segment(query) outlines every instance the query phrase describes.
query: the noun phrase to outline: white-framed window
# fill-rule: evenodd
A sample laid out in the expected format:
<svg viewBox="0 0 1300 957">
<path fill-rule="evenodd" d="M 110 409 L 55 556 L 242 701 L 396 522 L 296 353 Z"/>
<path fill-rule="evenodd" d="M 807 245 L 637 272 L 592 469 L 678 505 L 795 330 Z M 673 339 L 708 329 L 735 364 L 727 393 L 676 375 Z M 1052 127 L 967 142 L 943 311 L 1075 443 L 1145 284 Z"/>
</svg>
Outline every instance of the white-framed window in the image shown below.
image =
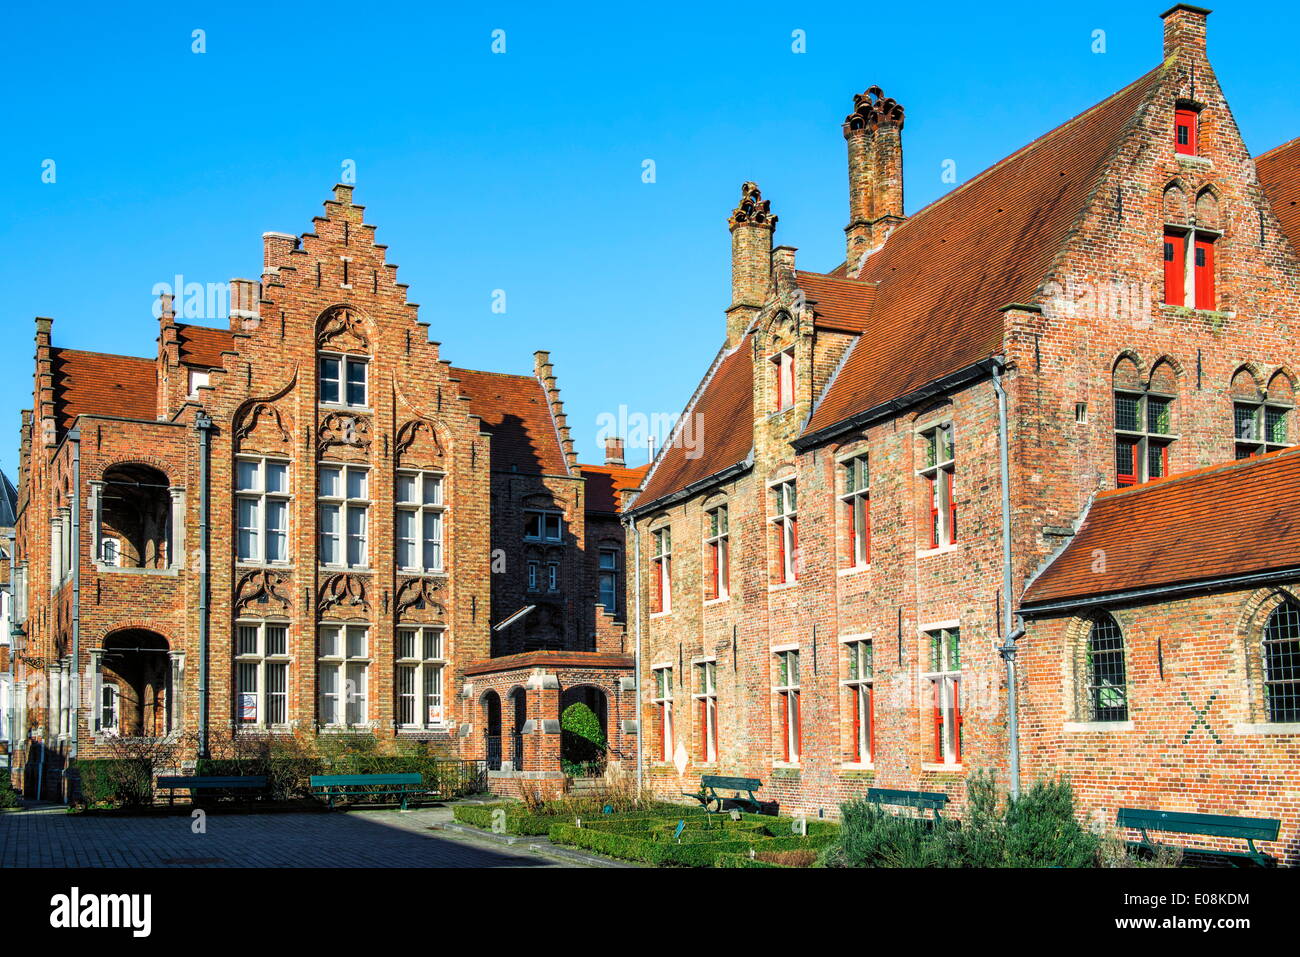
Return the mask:
<svg viewBox="0 0 1300 957">
<path fill-rule="evenodd" d="M 616 614 L 618 610 L 618 570 L 619 550 L 612 548 L 600 548 L 598 555 L 598 600 L 608 613 Z"/>
<path fill-rule="evenodd" d="M 936 763 L 961 764 L 961 732 L 962 720 L 960 706 L 960 632 L 958 627 L 942 627 L 925 632 L 930 669 L 924 676 L 931 683 L 933 738 L 932 760 Z"/>
<path fill-rule="evenodd" d="M 957 505 L 955 475 L 955 448 L 952 423 L 944 423 L 922 431 L 924 458 L 923 465 L 919 472 L 927 486 L 929 544 L 931 548 L 949 546 L 957 542 Z"/>
<path fill-rule="evenodd" d="M 563 517 L 560 512 L 535 510 L 525 511 L 525 529 L 524 536 L 525 540 L 554 543 L 563 542 Z"/>
<path fill-rule="evenodd" d="M 769 488 L 771 505 L 769 520 L 773 535 L 775 562 L 773 572 L 773 580 L 778 583 L 794 582 L 798 575 L 798 546 L 796 485 L 794 480 L 786 480 L 773 485 Z"/>
<path fill-rule="evenodd" d="M 319 358 L 319 378 L 320 400 L 321 404 L 363 407 L 368 407 L 368 358 L 349 355 L 321 354 Z"/>
<path fill-rule="evenodd" d="M 842 491 L 839 496 L 844 517 L 845 541 L 845 560 L 849 568 L 863 568 L 870 563 L 870 541 L 871 535 L 870 512 L 870 483 L 869 458 L 867 454 L 861 454 L 842 460 L 839 464 Z"/>
<path fill-rule="evenodd" d="M 559 590 L 559 574 L 560 566 L 558 562 L 547 562 L 546 566 L 547 588 L 548 592 L 555 592 Z"/>
<path fill-rule="evenodd" d="M 539 582 L 540 562 L 531 560 L 527 562 L 527 587 L 529 591 L 537 591 L 539 587 Z"/>
<path fill-rule="evenodd" d="M 368 526 L 369 510 L 368 469 L 364 467 L 322 464 L 319 473 L 319 555 L 321 564 L 339 567 L 366 567 L 368 563 Z"/>
<path fill-rule="evenodd" d="M 121 541 L 113 536 L 103 536 L 100 542 L 100 563 L 107 566 L 116 567 L 121 566 Z"/>
<path fill-rule="evenodd" d="M 728 506 L 720 505 L 706 513 L 706 528 L 705 545 L 706 553 L 705 576 L 705 600 L 720 600 L 729 597 L 729 529 Z"/>
<path fill-rule="evenodd" d="M 651 613 L 668 613 L 671 609 L 671 551 L 672 547 L 671 528 L 665 527 L 651 532 L 652 542 L 651 567 L 652 571 L 652 585 L 653 591 Z"/>
<path fill-rule="evenodd" d="M 365 725 L 369 721 L 368 705 L 369 626 L 355 624 L 339 625 L 328 624 L 319 626 L 319 703 L 318 720 L 320 725 L 336 727 Z"/>
<path fill-rule="evenodd" d="M 799 763 L 801 751 L 800 665 L 799 650 L 784 650 L 776 653 L 777 676 L 774 689 L 779 710 L 782 760 L 788 763 Z"/>
<path fill-rule="evenodd" d="M 274 622 L 239 622 L 236 626 L 236 702 L 235 722 L 239 726 L 267 727 L 287 725 L 288 721 L 288 692 L 290 660 L 288 645 L 288 624 Z"/>
<path fill-rule="evenodd" d="M 190 370 L 188 374 L 188 398 L 197 398 L 200 388 L 210 386 L 211 375 L 209 371 L 203 370 Z"/>
<path fill-rule="evenodd" d="M 852 720 L 849 760 L 855 763 L 873 763 L 874 756 L 874 665 L 872 640 L 864 638 L 854 638 L 843 642 L 846 677 L 843 682 L 848 698 L 848 712 Z"/>
<path fill-rule="evenodd" d="M 119 686 L 113 682 L 106 682 L 101 685 L 98 720 L 100 733 L 115 734 L 120 733 L 120 703 L 121 695 Z"/>
<path fill-rule="evenodd" d="M 718 706 L 716 680 L 716 660 L 696 662 L 694 669 L 696 680 L 694 697 L 698 711 L 697 739 L 698 743 L 698 760 L 707 763 L 715 763 L 718 759 Z"/>
<path fill-rule="evenodd" d="M 443 474 L 430 472 L 399 472 L 397 476 L 397 526 L 398 564 L 402 569 L 425 572 L 441 572 L 444 567 L 444 535 Z"/>
<path fill-rule="evenodd" d="M 444 628 L 439 627 L 399 628 L 397 635 L 396 683 L 398 725 L 404 728 L 426 728 L 441 727 L 445 722 L 444 699 L 445 638 Z"/>
<path fill-rule="evenodd" d="M 673 717 L 673 668 L 669 666 L 652 669 L 655 685 L 653 702 L 658 720 L 659 742 L 659 760 L 669 762 L 673 760 L 674 740 Z"/>
<path fill-rule="evenodd" d="M 782 411 L 792 406 L 795 400 L 795 383 L 794 350 L 791 346 L 771 357 L 774 370 L 777 403 L 776 411 Z"/>
<path fill-rule="evenodd" d="M 1150 392 L 1144 394 L 1117 389 L 1114 393 L 1115 409 L 1116 454 L 1116 484 L 1121 488 L 1167 476 L 1169 472 L 1169 451 L 1175 440 L 1172 434 L 1172 416 L 1174 397 Z"/>
<path fill-rule="evenodd" d="M 1239 399 L 1234 402 L 1235 458 L 1242 459 L 1264 454 L 1288 447 L 1288 417 L 1292 407 L 1288 404 L 1268 402 L 1264 400 L 1250 401 Z"/>
<path fill-rule="evenodd" d="M 288 541 L 290 488 L 289 483 L 289 462 L 263 458 L 241 457 L 236 462 L 237 552 L 239 561 L 262 564 L 288 563 Z"/>
</svg>

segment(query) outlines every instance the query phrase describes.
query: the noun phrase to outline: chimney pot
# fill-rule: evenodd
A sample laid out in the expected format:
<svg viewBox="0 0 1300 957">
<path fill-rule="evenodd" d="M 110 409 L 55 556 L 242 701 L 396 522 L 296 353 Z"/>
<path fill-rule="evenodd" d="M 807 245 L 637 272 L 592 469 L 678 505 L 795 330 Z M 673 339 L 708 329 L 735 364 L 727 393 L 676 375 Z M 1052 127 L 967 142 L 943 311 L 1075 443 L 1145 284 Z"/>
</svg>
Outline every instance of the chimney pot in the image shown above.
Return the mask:
<svg viewBox="0 0 1300 957">
<path fill-rule="evenodd" d="M 754 182 L 745 182 L 741 188 L 741 199 L 728 220 L 732 241 L 732 302 L 727 311 L 727 344 L 735 346 L 765 301 L 771 278 L 771 253 L 773 236 L 778 217 L 771 213 L 769 201 L 762 198 L 761 191 Z"/>
<path fill-rule="evenodd" d="M 854 107 L 841 126 L 847 143 L 850 213 L 849 223 L 846 227 L 846 260 L 849 276 L 857 275 L 864 254 L 880 246 L 890 231 L 904 219 L 901 131 L 905 120 L 904 108 L 897 101 L 884 95 L 880 87 L 873 86 L 854 97 Z"/>
</svg>

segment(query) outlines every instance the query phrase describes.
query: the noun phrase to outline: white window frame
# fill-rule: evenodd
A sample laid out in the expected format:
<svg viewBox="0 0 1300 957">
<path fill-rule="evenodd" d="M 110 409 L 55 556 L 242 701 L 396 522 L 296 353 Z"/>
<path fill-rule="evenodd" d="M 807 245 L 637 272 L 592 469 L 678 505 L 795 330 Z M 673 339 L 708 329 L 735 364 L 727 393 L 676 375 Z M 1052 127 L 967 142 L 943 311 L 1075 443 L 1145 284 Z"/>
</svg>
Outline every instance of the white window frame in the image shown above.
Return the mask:
<svg viewBox="0 0 1300 957">
<path fill-rule="evenodd" d="M 289 722 L 289 707 L 291 700 L 291 657 L 289 653 L 289 622 L 276 620 L 237 620 L 235 628 L 235 706 L 234 722 L 236 727 L 243 729 L 252 728 L 287 727 Z M 269 721 L 271 695 L 268 678 L 273 669 L 282 671 L 284 678 L 284 692 L 274 692 L 276 697 L 283 697 L 284 721 Z M 244 696 L 250 693 L 243 689 L 241 667 L 251 667 L 256 677 L 256 689 L 253 693 L 256 718 L 250 722 L 244 719 Z M 278 629 L 282 634 L 283 650 L 270 650 L 268 635 L 269 629 Z M 253 650 L 245 651 L 244 639 L 248 631 L 252 632 Z"/>
<path fill-rule="evenodd" d="M 546 583 L 548 592 L 553 593 L 560 591 L 559 583 L 560 563 L 556 561 L 548 561 L 546 564 L 547 579 Z"/>
<path fill-rule="evenodd" d="M 842 480 L 842 490 L 838 497 L 847 516 L 847 534 L 852 536 L 852 551 L 850 569 L 863 569 L 870 565 L 870 457 L 868 452 L 862 451 L 839 458 L 837 462 Z"/>
<path fill-rule="evenodd" d="M 531 592 L 539 590 L 539 586 L 540 578 L 539 574 L 540 570 L 540 562 L 536 560 L 529 560 L 527 563 L 527 589 Z"/>
<path fill-rule="evenodd" d="M 851 698 L 852 717 L 856 726 L 856 738 L 854 748 L 860 764 L 874 764 L 873 727 L 875 718 L 874 709 L 874 647 L 872 639 L 868 634 L 842 637 L 841 644 L 845 658 L 845 678 L 840 682 Z"/>
<path fill-rule="evenodd" d="M 792 477 L 769 484 L 770 502 L 773 510 L 768 520 L 774 534 L 780 537 L 781 545 L 776 560 L 777 574 L 776 584 L 789 584 L 798 581 L 797 490 L 796 479 Z"/>
<path fill-rule="evenodd" d="M 616 548 L 602 547 L 598 549 L 598 601 L 609 614 L 617 614 L 618 608 L 618 576 L 620 551 Z M 605 564 L 608 557 L 610 564 Z"/>
<path fill-rule="evenodd" d="M 776 353 L 770 357 L 776 376 L 776 413 L 784 412 L 795 404 L 796 389 L 795 374 L 794 347 L 791 346 Z"/>
<path fill-rule="evenodd" d="M 261 565 L 288 565 L 292 561 L 290 556 L 292 495 L 291 464 L 290 460 L 271 457 L 241 456 L 236 458 L 235 473 L 236 499 L 235 511 L 236 553 L 239 563 Z M 243 503 L 250 503 L 254 508 L 252 532 L 256 535 L 256 545 L 251 554 L 245 554 L 243 538 L 245 529 L 241 515 Z M 271 466 L 283 467 L 283 487 L 273 491 L 268 490 L 268 473 Z M 240 473 L 241 465 L 256 465 L 255 487 L 241 487 Z M 268 546 L 273 533 L 283 537 L 283 558 L 270 559 Z M 283 506 L 284 528 L 272 530 L 270 523 L 271 505 Z"/>
<path fill-rule="evenodd" d="M 947 548 L 956 544 L 957 539 L 952 517 L 955 491 L 955 430 L 951 420 L 927 426 L 917 431 L 923 444 L 925 463 L 917 472 L 926 482 L 927 548 Z M 932 529 L 929 523 L 937 518 L 937 529 Z M 937 509 L 937 516 L 932 517 Z"/>
<path fill-rule="evenodd" d="M 671 585 L 672 581 L 672 546 L 671 525 L 666 525 L 651 531 L 651 566 L 654 577 L 651 587 L 659 589 L 657 593 L 660 599 L 660 607 L 651 614 L 669 614 L 672 609 Z"/>
<path fill-rule="evenodd" d="M 674 692 L 673 667 L 669 665 L 652 668 L 654 684 L 654 696 L 652 700 L 660 719 L 660 737 L 659 760 L 666 763 L 672 761 L 675 748 L 674 741 L 673 698 Z"/>
<path fill-rule="evenodd" d="M 704 763 L 716 763 L 718 759 L 718 699 L 716 679 L 716 658 L 693 661 L 693 665 L 696 675 L 696 691 L 693 696 L 702 712 L 703 718 L 701 730 L 704 737 Z"/>
<path fill-rule="evenodd" d="M 1233 399 L 1233 427 L 1235 458 L 1240 459 L 1265 454 L 1288 447 L 1290 432 L 1290 419 L 1294 407 L 1290 404 L 1260 398 L 1256 399 Z M 1283 442 L 1277 442 L 1268 436 L 1267 417 L 1270 412 L 1278 413 L 1283 427 Z M 1243 437 L 1238 434 L 1238 422 L 1237 413 L 1239 408 L 1249 408 L 1251 412 L 1251 430 L 1255 437 Z"/>
<path fill-rule="evenodd" d="M 446 508 L 444 501 L 445 472 L 401 470 L 397 472 L 396 501 L 397 520 L 395 531 L 397 538 L 398 566 L 404 570 L 420 573 L 442 573 L 446 566 L 445 548 Z M 401 499 L 403 479 L 414 481 L 415 500 Z M 404 515 L 411 516 L 414 537 L 403 537 L 401 525 Z M 401 553 L 408 543 L 416 560 L 414 564 L 402 561 Z M 426 520 L 432 520 L 433 534 L 427 535 Z M 431 501 L 427 501 L 431 484 L 434 490 Z M 432 561 L 426 558 L 426 553 L 432 549 Z"/>
<path fill-rule="evenodd" d="M 529 542 L 564 543 L 564 515 L 562 511 L 546 509 L 525 509 L 525 521 L 524 540 Z M 538 532 L 534 534 L 530 533 L 528 527 L 534 517 L 538 518 Z M 553 536 L 550 532 L 551 519 L 554 519 L 555 531 Z"/>
<path fill-rule="evenodd" d="M 320 726 L 331 728 L 369 727 L 370 682 L 369 678 L 371 630 L 368 624 L 354 623 L 325 623 L 318 627 L 318 653 L 319 685 L 317 701 L 317 721 Z M 325 703 L 327 698 L 332 699 L 336 717 L 342 720 L 325 721 Z M 334 692 L 325 692 L 324 676 L 328 670 L 332 670 L 335 677 Z M 354 654 L 351 639 L 359 631 L 363 636 L 362 654 Z M 329 631 L 334 633 L 334 650 L 326 654 L 326 635 Z M 351 676 L 359 671 L 362 678 L 359 691 L 351 681 Z M 348 720 L 355 701 L 359 701 L 357 720 Z"/>
<path fill-rule="evenodd" d="M 204 370 L 190 369 L 188 372 L 188 398 L 198 398 L 200 387 L 208 387 L 211 383 L 211 374 L 210 370 Z"/>
<path fill-rule="evenodd" d="M 363 466 L 332 462 L 322 462 L 319 467 L 317 494 L 318 498 L 318 561 L 324 566 L 334 568 L 369 568 L 370 510 L 370 468 Z M 324 495 L 323 478 L 328 470 L 338 471 L 340 495 Z M 350 497 L 349 492 L 349 480 L 353 471 L 364 475 L 364 497 Z M 334 545 L 339 562 L 325 561 L 325 544 L 328 538 Z M 350 533 L 351 519 L 354 514 L 361 514 L 362 533 L 358 536 Z M 327 532 L 324 518 L 328 511 L 338 516 L 334 532 Z M 350 561 L 351 547 L 354 540 L 359 540 L 361 553 L 359 562 Z"/>
<path fill-rule="evenodd" d="M 398 627 L 396 639 L 395 688 L 396 721 L 399 728 L 406 730 L 426 730 L 446 727 L 445 669 L 447 664 L 446 649 L 446 629 L 441 626 Z M 409 699 L 411 712 L 417 721 L 403 721 L 404 699 Z M 411 691 L 403 691 L 402 673 L 411 674 Z M 407 648 L 408 638 L 410 643 L 409 654 Z"/>
<path fill-rule="evenodd" d="M 797 647 L 775 650 L 776 661 L 773 688 L 782 717 L 777 726 L 784 736 L 779 752 L 781 761 L 791 764 L 799 764 L 801 757 L 802 726 L 800 696 L 801 686 L 800 652 Z M 784 683 L 781 674 L 783 664 L 786 670 Z"/>
<path fill-rule="evenodd" d="M 360 409 L 369 409 L 369 356 L 322 351 L 318 353 L 317 372 L 320 404 L 333 407 Z M 363 369 L 362 380 L 363 402 L 349 402 L 348 389 L 349 381 L 348 377 L 349 369 L 359 366 Z M 326 379 L 324 365 L 325 361 L 338 361 L 338 379 Z M 327 381 L 336 382 L 338 399 L 327 399 L 325 395 L 325 385 Z"/>
<path fill-rule="evenodd" d="M 705 533 L 704 542 L 706 554 L 704 576 L 716 576 L 715 594 L 711 597 L 706 586 L 705 601 L 725 601 L 730 597 L 729 584 L 730 555 L 729 528 L 729 511 L 727 503 L 722 503 L 705 512 Z"/>
<path fill-rule="evenodd" d="M 946 766 L 960 766 L 961 744 L 961 629 L 957 622 L 934 624 L 924 627 L 921 632 L 925 644 L 923 652 L 931 669 L 921 674 L 922 680 L 928 680 L 933 688 L 937 683 L 939 690 L 938 698 L 942 724 L 940 763 Z M 938 661 L 934 654 L 934 640 L 937 636 L 940 640 Z M 932 744 L 927 752 L 927 763 L 934 760 Z"/>
<path fill-rule="evenodd" d="M 121 708 L 121 689 L 117 682 L 102 682 L 96 716 L 98 729 L 98 733 L 103 734 L 115 735 L 120 734 Z M 104 719 L 105 713 L 111 713 L 111 721 L 107 723 Z"/>
</svg>

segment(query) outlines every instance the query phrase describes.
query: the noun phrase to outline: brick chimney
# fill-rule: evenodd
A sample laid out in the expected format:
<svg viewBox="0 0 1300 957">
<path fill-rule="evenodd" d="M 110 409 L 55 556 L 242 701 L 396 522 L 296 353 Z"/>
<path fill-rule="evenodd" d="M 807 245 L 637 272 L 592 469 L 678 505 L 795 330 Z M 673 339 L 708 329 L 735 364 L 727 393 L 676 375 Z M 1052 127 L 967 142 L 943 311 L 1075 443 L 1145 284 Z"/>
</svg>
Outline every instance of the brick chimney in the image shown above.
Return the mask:
<svg viewBox="0 0 1300 957">
<path fill-rule="evenodd" d="M 730 348 L 739 342 L 752 319 L 757 315 L 766 298 L 771 277 L 771 258 L 773 235 L 778 218 L 770 212 L 770 202 L 762 199 L 761 192 L 755 183 L 747 182 L 742 185 L 740 202 L 728 220 L 732 239 L 732 302 L 727 311 L 727 343 Z"/>
<path fill-rule="evenodd" d="M 616 437 L 607 437 L 605 441 L 605 465 L 622 467 L 626 465 L 624 439 Z"/>
<path fill-rule="evenodd" d="M 35 317 L 36 336 L 35 414 L 38 421 L 42 441 L 46 447 L 55 445 L 57 440 L 57 428 L 55 415 L 53 358 L 52 353 L 52 331 L 53 319 L 48 317 Z"/>
<path fill-rule="evenodd" d="M 885 97 L 880 87 L 874 86 L 854 97 L 854 109 L 845 119 L 842 128 L 847 145 L 849 182 L 850 220 L 846 229 L 846 254 L 849 276 L 859 272 L 864 255 L 882 244 L 891 230 L 903 221 L 903 182 L 901 133 L 904 122 L 904 108 L 891 98 Z"/>
<path fill-rule="evenodd" d="M 229 283 L 230 293 L 230 323 L 231 331 L 254 331 L 260 324 L 260 315 L 261 283 L 256 280 L 237 278 L 232 278 Z"/>
<path fill-rule="evenodd" d="M 1206 8 L 1180 3 L 1171 8 L 1161 15 L 1164 25 L 1164 56 L 1168 58 L 1181 48 L 1187 51 L 1195 50 L 1204 53 L 1206 48 L 1207 18 L 1212 11 Z"/>
</svg>

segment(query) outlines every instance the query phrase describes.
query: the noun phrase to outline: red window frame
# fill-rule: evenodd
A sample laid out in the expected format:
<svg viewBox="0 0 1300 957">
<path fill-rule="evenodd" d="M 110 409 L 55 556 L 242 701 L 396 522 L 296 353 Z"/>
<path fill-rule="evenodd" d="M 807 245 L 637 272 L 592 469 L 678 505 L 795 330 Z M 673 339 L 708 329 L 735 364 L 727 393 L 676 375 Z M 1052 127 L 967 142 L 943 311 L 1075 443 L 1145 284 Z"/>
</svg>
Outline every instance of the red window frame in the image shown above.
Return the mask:
<svg viewBox="0 0 1300 957">
<path fill-rule="evenodd" d="M 945 476 L 949 506 L 949 544 L 955 544 L 958 540 L 957 509 L 955 471 L 941 473 Z"/>
<path fill-rule="evenodd" d="M 1193 262 L 1194 280 L 1195 308 L 1199 309 L 1212 310 L 1216 308 L 1214 270 L 1214 243 L 1212 239 L 1196 237 L 1194 244 L 1194 258 Z"/>
<path fill-rule="evenodd" d="M 776 411 L 780 412 L 789 408 L 794 404 L 795 388 L 794 352 L 792 347 L 775 354 L 772 358 L 776 373 L 777 397 Z"/>
<path fill-rule="evenodd" d="M 861 684 L 852 686 L 853 699 L 853 750 L 855 763 L 869 763 L 873 761 L 875 749 L 874 736 L 875 731 L 874 710 L 874 685 Z M 867 734 L 867 754 L 862 754 L 861 737 L 861 725 L 864 697 L 868 725 Z"/>
<path fill-rule="evenodd" d="M 930 547 L 936 549 L 939 545 L 939 511 L 940 491 L 939 478 L 944 473 L 940 472 L 933 476 L 929 477 L 930 489 Z"/>
<path fill-rule="evenodd" d="M 953 700 L 953 763 L 961 764 L 961 733 L 962 719 L 960 705 L 960 677 L 937 677 L 932 679 L 934 732 L 933 749 L 933 758 L 935 763 L 944 763 L 943 742 L 943 720 L 942 689 L 945 681 L 951 681 Z"/>
<path fill-rule="evenodd" d="M 1125 487 L 1138 484 L 1138 473 L 1140 468 L 1139 455 L 1141 450 L 1138 439 L 1132 439 L 1117 437 L 1116 474 L 1116 482 L 1118 487 Z M 1131 453 L 1131 472 L 1121 472 L 1118 451 L 1120 447 L 1128 448 Z"/>
<path fill-rule="evenodd" d="M 1197 155 L 1198 150 L 1199 116 L 1196 110 L 1184 108 L 1175 109 L 1174 139 L 1176 154 Z M 1180 135 L 1185 128 L 1187 132 L 1186 143 L 1182 142 Z"/>
<path fill-rule="evenodd" d="M 794 689 L 781 692 L 782 724 L 782 745 L 783 761 L 790 763 L 792 759 L 790 746 L 792 738 L 790 726 L 791 712 L 791 703 L 793 703 L 793 716 L 795 724 L 793 731 L 793 737 L 796 753 L 796 759 L 802 752 L 802 735 L 801 704 L 799 690 Z"/>
<path fill-rule="evenodd" d="M 1186 259 L 1186 246 L 1187 238 L 1184 234 L 1166 231 L 1163 241 L 1164 285 L 1164 302 L 1169 305 L 1183 306 L 1186 300 L 1185 281 Z"/>
</svg>

